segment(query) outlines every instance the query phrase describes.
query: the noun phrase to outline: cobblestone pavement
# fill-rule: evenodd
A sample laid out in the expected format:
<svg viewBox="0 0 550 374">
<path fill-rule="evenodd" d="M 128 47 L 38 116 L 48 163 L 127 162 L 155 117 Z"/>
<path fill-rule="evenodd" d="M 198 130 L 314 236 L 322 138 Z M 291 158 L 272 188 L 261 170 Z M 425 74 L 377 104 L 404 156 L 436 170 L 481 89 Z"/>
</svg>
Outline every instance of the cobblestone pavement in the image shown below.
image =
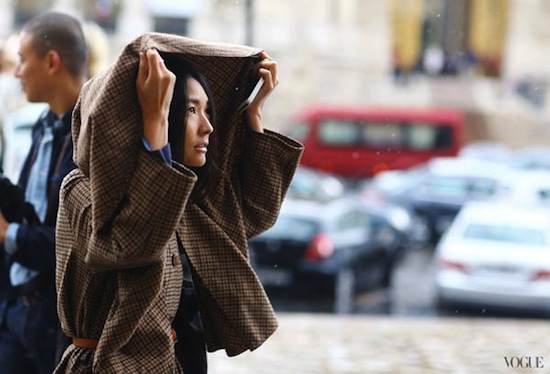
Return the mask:
<svg viewBox="0 0 550 374">
<path fill-rule="evenodd" d="M 215 374 L 249 374 L 367 373 L 402 373 L 411 374 L 450 373 L 465 374 L 476 373 L 550 373 L 550 324 L 544 319 L 531 319 L 432 317 L 397 317 L 374 315 L 341 316 L 326 314 L 279 313 L 280 327 L 266 343 L 255 351 L 229 358 L 222 351 L 209 354 L 209 372 Z M 527 368 L 530 358 L 532 369 Z"/>
</svg>

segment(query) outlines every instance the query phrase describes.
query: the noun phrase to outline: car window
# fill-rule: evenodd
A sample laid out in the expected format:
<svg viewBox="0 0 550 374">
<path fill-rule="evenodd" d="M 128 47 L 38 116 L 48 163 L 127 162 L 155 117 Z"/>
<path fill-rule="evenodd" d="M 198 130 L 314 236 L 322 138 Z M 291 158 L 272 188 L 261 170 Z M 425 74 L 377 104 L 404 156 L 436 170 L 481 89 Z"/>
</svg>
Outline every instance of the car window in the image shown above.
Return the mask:
<svg viewBox="0 0 550 374">
<path fill-rule="evenodd" d="M 370 222 L 368 215 L 363 212 L 359 211 L 350 211 L 340 216 L 337 222 L 337 228 L 341 230 L 347 230 L 360 228 L 361 229 L 368 229 Z"/>
<path fill-rule="evenodd" d="M 536 228 L 523 227 L 507 225 L 475 224 L 469 224 L 466 228 L 462 237 L 469 239 L 486 240 L 504 242 L 519 244 L 525 244 L 539 246 L 547 246 L 547 240 L 543 231 Z"/>
<path fill-rule="evenodd" d="M 429 180 L 420 186 L 420 191 L 425 194 L 429 194 L 449 196 L 466 197 L 466 196 L 485 197 L 490 196 L 495 193 L 497 185 L 494 181 L 487 179 L 470 179 L 450 177 L 437 177 Z"/>
<path fill-rule="evenodd" d="M 309 240 L 317 232 L 318 223 L 311 220 L 281 215 L 280 215 L 274 226 L 262 234 L 262 237 L 267 238 L 281 238 L 295 240 Z"/>
</svg>

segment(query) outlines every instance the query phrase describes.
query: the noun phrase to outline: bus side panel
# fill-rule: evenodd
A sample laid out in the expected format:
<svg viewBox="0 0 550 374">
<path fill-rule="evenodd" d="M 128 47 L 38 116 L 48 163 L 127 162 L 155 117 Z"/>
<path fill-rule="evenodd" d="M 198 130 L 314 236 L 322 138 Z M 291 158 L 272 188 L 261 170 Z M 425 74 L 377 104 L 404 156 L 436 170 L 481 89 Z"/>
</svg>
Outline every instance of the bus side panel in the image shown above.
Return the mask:
<svg viewBox="0 0 550 374">
<path fill-rule="evenodd" d="M 423 163 L 435 157 L 446 156 L 456 156 L 463 145 L 464 139 L 464 118 L 459 112 L 444 110 L 411 111 L 386 109 L 382 111 L 362 110 L 328 110 L 322 107 L 319 111 L 311 110 L 299 120 L 301 124 L 307 124 L 308 128 L 307 134 L 299 140 L 304 143 L 305 148 L 301 164 L 310 167 L 350 178 L 368 178 L 383 170 L 389 170 L 406 169 Z M 344 145 L 336 144 L 326 144 L 321 141 L 320 127 L 325 120 L 347 122 L 354 121 L 363 125 L 360 131 L 366 134 L 371 130 L 376 135 L 382 134 L 389 139 L 394 135 L 389 127 L 396 124 L 401 124 L 400 130 L 412 132 L 412 126 L 403 125 L 410 123 L 420 124 L 416 138 L 421 140 L 419 144 L 408 143 L 404 145 L 394 144 L 389 146 L 377 145 L 376 141 L 369 143 L 368 139 L 363 139 L 357 143 Z M 434 139 L 431 145 L 422 145 L 423 131 L 425 136 L 431 132 L 441 138 Z M 415 138 L 410 133 L 409 138 Z"/>
</svg>

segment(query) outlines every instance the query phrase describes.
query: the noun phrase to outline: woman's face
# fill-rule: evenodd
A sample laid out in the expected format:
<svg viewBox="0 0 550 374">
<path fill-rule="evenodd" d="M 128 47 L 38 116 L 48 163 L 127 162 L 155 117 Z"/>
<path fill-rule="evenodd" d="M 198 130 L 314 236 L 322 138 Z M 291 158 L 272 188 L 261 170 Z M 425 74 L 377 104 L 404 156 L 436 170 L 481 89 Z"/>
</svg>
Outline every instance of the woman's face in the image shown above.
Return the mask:
<svg viewBox="0 0 550 374">
<path fill-rule="evenodd" d="M 209 136 L 213 131 L 213 127 L 210 122 L 209 111 L 209 101 L 206 92 L 198 81 L 193 78 L 188 78 L 186 84 L 187 100 L 185 104 L 186 108 L 185 142 L 184 149 L 184 165 L 192 167 L 200 167 L 205 165 L 207 149 L 209 142 Z"/>
</svg>

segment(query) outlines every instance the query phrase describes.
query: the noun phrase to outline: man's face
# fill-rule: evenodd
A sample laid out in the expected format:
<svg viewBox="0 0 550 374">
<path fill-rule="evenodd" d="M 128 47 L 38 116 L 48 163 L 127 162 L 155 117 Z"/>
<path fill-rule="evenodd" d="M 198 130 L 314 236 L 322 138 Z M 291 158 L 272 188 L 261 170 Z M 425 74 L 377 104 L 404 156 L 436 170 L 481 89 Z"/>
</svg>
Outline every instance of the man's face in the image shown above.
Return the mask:
<svg viewBox="0 0 550 374">
<path fill-rule="evenodd" d="M 48 102 L 47 98 L 50 91 L 50 87 L 48 83 L 49 77 L 48 71 L 50 66 L 50 59 L 47 53 L 40 57 L 32 47 L 32 36 L 23 32 L 20 36 L 20 43 L 19 52 L 20 60 L 15 71 L 15 76 L 20 79 L 23 89 L 29 102 Z"/>
</svg>

